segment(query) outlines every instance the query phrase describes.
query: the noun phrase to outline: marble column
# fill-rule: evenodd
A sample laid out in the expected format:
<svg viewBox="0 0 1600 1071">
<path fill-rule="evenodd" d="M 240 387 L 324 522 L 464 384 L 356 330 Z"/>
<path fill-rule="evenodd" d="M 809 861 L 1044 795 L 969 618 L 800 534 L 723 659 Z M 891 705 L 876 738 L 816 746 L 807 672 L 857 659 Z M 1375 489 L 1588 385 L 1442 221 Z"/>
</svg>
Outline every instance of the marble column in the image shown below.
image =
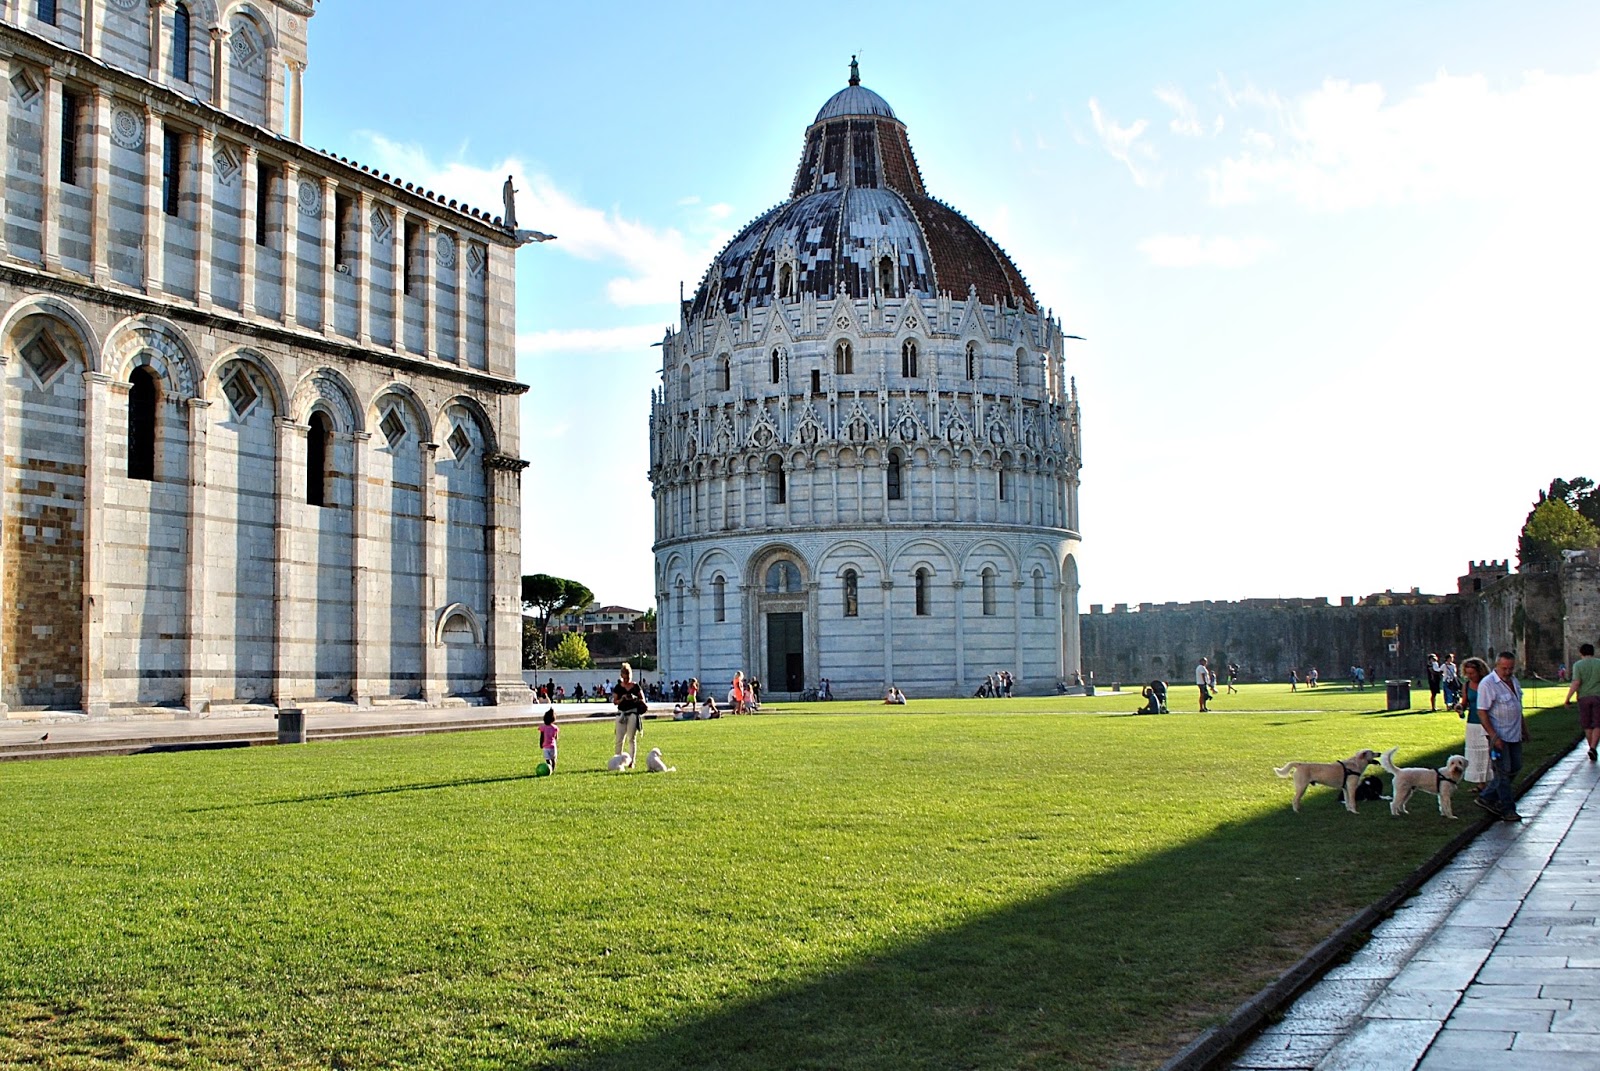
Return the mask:
<svg viewBox="0 0 1600 1071">
<path fill-rule="evenodd" d="M 352 270 L 356 308 L 356 338 L 362 346 L 371 346 L 370 323 L 370 301 L 369 288 L 371 284 L 373 256 L 372 229 L 368 218 L 370 210 L 366 190 L 357 187 L 352 207 L 354 227 L 357 236 L 356 263 Z"/>
<path fill-rule="evenodd" d="M 253 146 L 246 144 L 241 152 L 241 209 L 239 242 L 241 267 L 240 276 L 240 312 L 247 317 L 256 314 L 257 229 L 258 184 L 261 180 L 258 152 Z"/>
<path fill-rule="evenodd" d="M 352 434 L 351 568 L 352 602 L 352 677 L 351 696 L 358 706 L 370 706 L 372 697 L 372 666 L 373 646 L 368 639 L 367 610 L 371 548 L 368 536 L 370 490 L 367 475 L 372 436 L 370 432 L 359 431 Z"/>
<path fill-rule="evenodd" d="M 166 0 L 148 0 L 148 28 L 150 43 L 148 76 L 151 81 L 160 83 L 162 79 L 162 64 L 164 36 L 162 10 Z"/>
<path fill-rule="evenodd" d="M 206 569 L 208 500 L 208 438 L 211 403 L 200 396 L 186 400 L 189 434 L 188 533 L 186 599 L 187 624 L 185 706 L 192 715 L 200 715 L 209 711 L 213 687 L 212 674 L 216 668 L 207 656 L 205 643 L 209 628 L 209 592 Z"/>
<path fill-rule="evenodd" d="M 103 372 L 85 372 L 85 450 L 82 620 L 82 710 L 91 717 L 109 716 L 109 701 L 105 685 L 104 616 L 106 598 L 104 569 L 107 417 L 111 377 Z"/>
<path fill-rule="evenodd" d="M 161 117 L 150 105 L 145 106 L 145 179 L 144 280 L 146 293 L 156 295 L 162 288 L 162 256 L 166 228 L 165 217 L 163 169 L 164 127 Z"/>
<path fill-rule="evenodd" d="M 964 641 L 965 637 L 965 612 L 964 593 L 965 581 L 958 577 L 951 581 L 954 607 L 954 630 L 955 694 L 959 696 L 966 695 L 964 689 L 966 678 Z"/>
<path fill-rule="evenodd" d="M 394 211 L 390 237 L 392 250 L 391 297 L 391 307 L 393 348 L 397 351 L 405 351 L 404 333 L 405 329 L 404 314 L 406 295 L 406 275 L 405 236 L 408 214 L 404 208 L 397 206 Z"/>
<path fill-rule="evenodd" d="M 94 91 L 91 105 L 93 112 L 93 161 L 91 171 L 91 220 L 90 251 L 91 277 L 96 283 L 104 284 L 111 279 L 109 260 L 109 238 L 111 207 L 111 154 L 112 96 L 102 88 L 98 87 Z"/>
<path fill-rule="evenodd" d="M 41 147 L 42 169 L 41 181 L 42 207 L 39 224 L 40 232 L 41 266 L 48 271 L 55 270 L 59 263 L 60 229 L 58 225 L 61 187 L 60 148 L 64 132 L 60 130 L 62 115 L 63 86 L 54 69 L 46 67 L 41 104 Z"/>
<path fill-rule="evenodd" d="M 213 27 L 209 32 L 210 50 L 209 54 L 211 70 L 211 104 L 219 110 L 225 107 L 227 87 L 226 37 L 224 31 L 219 27 Z"/>
<path fill-rule="evenodd" d="M 454 276 L 456 297 L 454 318 L 451 327 L 454 337 L 454 360 L 464 367 L 469 365 L 467 349 L 466 308 L 468 297 L 468 288 L 466 284 L 468 273 L 465 254 L 466 246 L 462 232 L 452 232 L 451 239 L 454 244 L 455 256 Z"/>
<path fill-rule="evenodd" d="M 302 104 L 304 64 L 296 60 L 289 60 L 288 65 L 288 74 L 290 99 L 288 103 L 287 134 L 292 140 L 299 142 L 303 140 L 303 108 Z"/>
<path fill-rule="evenodd" d="M 445 695 L 445 654 L 436 636 L 435 619 L 440 608 L 443 525 L 435 474 L 439 444 L 425 441 L 421 446 L 421 477 L 423 520 L 423 608 L 419 626 L 421 630 L 424 655 L 422 697 L 430 705 L 437 705 Z"/>
<path fill-rule="evenodd" d="M 323 334 L 331 334 L 334 326 L 334 288 L 337 271 L 336 256 L 338 217 L 337 206 L 338 188 L 332 177 L 324 177 L 321 181 L 321 199 L 322 203 L 321 224 L 321 307 L 319 315 L 320 327 Z"/>
<path fill-rule="evenodd" d="M 1016 664 L 1008 669 L 1020 683 L 1026 675 L 1025 658 L 1025 650 L 1022 640 L 1022 615 L 1021 602 L 1024 583 L 1019 579 L 1014 579 L 1011 583 L 1013 594 L 1013 649 L 1015 653 Z"/>
<path fill-rule="evenodd" d="M 11 51 L 0 49 L 0 75 L 6 76 L 7 86 L 0 86 L 0 141 L 4 140 L 9 130 L 10 100 L 11 92 L 9 88 Z M 0 181 L 0 258 L 6 257 L 9 251 L 5 233 L 5 222 L 8 216 L 8 184 Z"/>
<path fill-rule="evenodd" d="M 486 488 L 488 501 L 486 582 L 489 617 L 487 623 L 490 663 L 485 689 L 496 705 L 521 705 L 533 701 L 521 669 L 520 537 L 520 480 L 529 462 L 500 453 L 486 459 Z"/>
<path fill-rule="evenodd" d="M 421 221 L 418 246 L 413 262 L 420 278 L 415 288 L 421 312 L 421 355 L 427 357 L 437 352 L 433 333 L 435 326 L 435 291 L 436 281 L 432 263 L 435 228 L 431 220 L 424 217 Z"/>
<path fill-rule="evenodd" d="M 298 670 L 291 652 L 294 639 L 293 588 L 294 570 L 292 561 L 294 526 L 299 487 L 293 477 L 292 458 L 300 456 L 296 446 L 304 442 L 310 428 L 280 415 L 275 421 L 275 503 L 276 507 L 274 609 L 275 634 L 273 684 L 273 702 L 281 710 L 295 708 L 293 692 Z"/>
<path fill-rule="evenodd" d="M 82 46 L 84 53 L 96 59 L 102 58 L 103 47 L 102 43 L 103 15 L 104 0 L 86 0 L 83 15 Z M 0 11 L 5 8 L 6 4 L 0 4 Z"/>
<path fill-rule="evenodd" d="M 212 308 L 214 277 L 217 270 L 215 252 L 216 248 L 213 203 L 214 136 L 211 130 L 201 126 L 195 139 L 197 184 L 195 225 L 198 263 L 195 271 L 196 302 L 203 309 Z"/>
<path fill-rule="evenodd" d="M 282 251 L 283 287 L 282 318 L 286 325 L 293 326 L 297 323 L 298 309 L 298 279 L 299 257 L 298 220 L 298 190 L 299 172 L 295 164 L 286 161 L 282 169 L 284 185 L 282 203 Z"/>
<path fill-rule="evenodd" d="M 882 617 L 884 634 L 883 659 L 883 678 L 885 682 L 894 682 L 894 620 L 896 609 L 892 603 L 895 584 L 891 579 L 885 579 L 880 582 L 883 594 Z"/>
</svg>

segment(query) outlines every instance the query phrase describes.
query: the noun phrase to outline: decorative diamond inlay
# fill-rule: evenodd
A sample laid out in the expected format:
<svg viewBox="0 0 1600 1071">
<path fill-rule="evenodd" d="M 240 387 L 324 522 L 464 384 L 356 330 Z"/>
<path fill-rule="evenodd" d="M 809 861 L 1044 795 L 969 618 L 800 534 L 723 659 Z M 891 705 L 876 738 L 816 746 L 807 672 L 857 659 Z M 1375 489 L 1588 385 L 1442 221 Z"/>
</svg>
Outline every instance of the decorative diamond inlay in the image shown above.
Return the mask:
<svg viewBox="0 0 1600 1071">
<path fill-rule="evenodd" d="M 462 461 L 472 451 L 472 439 L 461 426 L 457 425 L 447 441 L 457 461 Z"/>
<path fill-rule="evenodd" d="M 481 277 L 484 273 L 486 265 L 486 258 L 482 248 L 475 244 L 469 244 L 466 259 L 468 271 L 474 277 Z"/>
<path fill-rule="evenodd" d="M 40 331 L 21 348 L 20 353 L 27 365 L 42 385 L 46 385 L 68 364 L 68 359 L 55 342 L 45 331 Z"/>
<path fill-rule="evenodd" d="M 398 445 L 406 436 L 408 430 L 403 420 L 395 409 L 389 408 L 380 422 L 380 428 L 391 447 Z"/>
<path fill-rule="evenodd" d="M 241 369 L 236 369 L 223 383 L 222 390 L 237 417 L 243 418 L 258 400 L 259 394 L 251 383 L 247 374 Z"/>
<path fill-rule="evenodd" d="M 10 78 L 11 85 L 23 106 L 30 106 L 39 99 L 42 92 L 42 87 L 38 79 L 27 68 L 21 68 Z"/>
<path fill-rule="evenodd" d="M 371 214 L 371 221 L 374 237 L 380 240 L 387 240 L 391 233 L 392 225 L 390 215 L 382 204 L 374 204 Z"/>
<path fill-rule="evenodd" d="M 227 144 L 219 142 L 214 152 L 214 158 L 215 171 L 218 181 L 225 185 L 232 185 L 234 179 L 239 173 L 241 169 L 241 164 L 237 155 Z"/>
</svg>

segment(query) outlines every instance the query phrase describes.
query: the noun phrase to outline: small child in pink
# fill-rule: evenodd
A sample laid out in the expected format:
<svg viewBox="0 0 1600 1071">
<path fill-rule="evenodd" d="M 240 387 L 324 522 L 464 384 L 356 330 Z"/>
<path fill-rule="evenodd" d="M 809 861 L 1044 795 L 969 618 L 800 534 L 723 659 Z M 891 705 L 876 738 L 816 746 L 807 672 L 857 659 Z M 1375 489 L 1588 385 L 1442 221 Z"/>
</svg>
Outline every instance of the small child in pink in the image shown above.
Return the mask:
<svg viewBox="0 0 1600 1071">
<path fill-rule="evenodd" d="M 553 775 L 557 764 L 557 739 L 559 732 L 559 728 L 555 723 L 555 713 L 553 708 L 546 711 L 543 717 L 543 724 L 539 726 L 540 743 L 544 759 Z"/>
</svg>

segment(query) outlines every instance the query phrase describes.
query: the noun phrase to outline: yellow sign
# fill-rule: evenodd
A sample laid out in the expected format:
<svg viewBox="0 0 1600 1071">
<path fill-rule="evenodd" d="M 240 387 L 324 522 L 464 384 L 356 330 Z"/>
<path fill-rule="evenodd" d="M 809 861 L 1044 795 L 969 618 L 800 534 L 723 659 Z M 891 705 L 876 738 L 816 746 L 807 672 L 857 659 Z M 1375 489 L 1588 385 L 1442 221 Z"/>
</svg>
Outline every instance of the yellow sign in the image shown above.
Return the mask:
<svg viewBox="0 0 1600 1071">
<path fill-rule="evenodd" d="M 1383 629 L 1381 634 L 1383 638 L 1398 638 L 1399 632 L 1398 626 L 1394 628 Z"/>
</svg>

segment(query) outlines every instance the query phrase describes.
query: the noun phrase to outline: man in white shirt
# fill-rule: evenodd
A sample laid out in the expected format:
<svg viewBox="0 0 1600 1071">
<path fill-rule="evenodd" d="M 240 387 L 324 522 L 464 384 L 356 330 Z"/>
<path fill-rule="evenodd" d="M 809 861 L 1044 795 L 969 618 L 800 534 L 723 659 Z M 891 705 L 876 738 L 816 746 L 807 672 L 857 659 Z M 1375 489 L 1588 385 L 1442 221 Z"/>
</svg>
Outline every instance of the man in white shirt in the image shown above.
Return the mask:
<svg viewBox="0 0 1600 1071">
<path fill-rule="evenodd" d="M 1207 658 L 1202 657 L 1196 667 L 1195 672 L 1195 677 L 1199 692 L 1199 712 L 1209 712 L 1208 703 L 1210 696 L 1210 688 L 1211 676 Z"/>
<path fill-rule="evenodd" d="M 1514 673 L 1514 656 L 1509 652 L 1500 652 L 1493 672 L 1478 685 L 1477 713 L 1490 745 L 1494 776 L 1476 799 L 1477 804 L 1507 822 L 1520 822 L 1523 818 L 1515 809 L 1512 791 L 1514 777 L 1521 765 L 1522 745 L 1528 737 L 1522 706 L 1522 691 Z"/>
</svg>

